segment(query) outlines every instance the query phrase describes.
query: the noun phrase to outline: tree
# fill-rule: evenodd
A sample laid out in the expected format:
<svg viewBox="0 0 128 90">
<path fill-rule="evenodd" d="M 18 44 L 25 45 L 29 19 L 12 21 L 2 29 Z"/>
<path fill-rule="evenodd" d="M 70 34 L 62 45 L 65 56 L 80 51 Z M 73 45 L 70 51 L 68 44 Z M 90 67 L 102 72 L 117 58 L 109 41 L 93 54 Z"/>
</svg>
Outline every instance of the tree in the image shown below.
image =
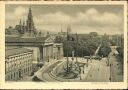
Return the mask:
<svg viewBox="0 0 128 90">
<path fill-rule="evenodd" d="M 103 41 L 99 50 L 98 55 L 102 57 L 103 56 L 104 57 L 108 57 L 108 56 L 111 51 L 111 49 L 108 42 L 104 41 Z"/>
<path fill-rule="evenodd" d="M 123 39 L 124 41 L 123 36 L 119 36 L 121 37 L 118 37 L 118 44 L 116 45 L 118 45 L 116 49 L 117 50 L 119 54 L 118 55 L 121 61 L 122 60 L 123 62 L 124 52 L 124 44 Z"/>
<path fill-rule="evenodd" d="M 123 46 L 119 46 L 118 48 L 117 46 L 117 50 L 119 54 L 119 56 L 122 60 L 124 55 L 123 50 Z"/>
<path fill-rule="evenodd" d="M 60 36 L 56 36 L 55 39 L 55 43 L 62 43 L 63 42 L 63 38 Z"/>
<path fill-rule="evenodd" d="M 90 37 L 94 37 L 98 36 L 97 32 L 91 32 L 89 33 Z"/>
</svg>

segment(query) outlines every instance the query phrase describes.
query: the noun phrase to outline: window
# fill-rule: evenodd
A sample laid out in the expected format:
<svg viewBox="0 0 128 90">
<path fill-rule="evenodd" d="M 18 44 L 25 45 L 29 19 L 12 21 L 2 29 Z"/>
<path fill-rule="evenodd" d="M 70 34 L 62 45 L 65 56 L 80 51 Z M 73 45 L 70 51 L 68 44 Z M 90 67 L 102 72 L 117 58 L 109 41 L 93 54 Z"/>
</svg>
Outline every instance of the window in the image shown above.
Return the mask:
<svg viewBox="0 0 128 90">
<path fill-rule="evenodd" d="M 15 77 L 15 71 L 14 73 L 14 79 Z"/>
<path fill-rule="evenodd" d="M 17 76 L 19 76 L 19 73 L 17 71 Z"/>
<path fill-rule="evenodd" d="M 9 74 L 7 77 L 8 81 L 10 78 Z"/>
<path fill-rule="evenodd" d="M 25 74 L 25 70 L 24 68 L 24 72 Z"/>
<path fill-rule="evenodd" d="M 12 80 L 13 76 L 11 73 L 11 78 Z"/>
<path fill-rule="evenodd" d="M 26 73 L 28 71 L 26 67 Z"/>
<path fill-rule="evenodd" d="M 28 71 L 30 71 L 30 68 L 28 66 Z"/>
</svg>

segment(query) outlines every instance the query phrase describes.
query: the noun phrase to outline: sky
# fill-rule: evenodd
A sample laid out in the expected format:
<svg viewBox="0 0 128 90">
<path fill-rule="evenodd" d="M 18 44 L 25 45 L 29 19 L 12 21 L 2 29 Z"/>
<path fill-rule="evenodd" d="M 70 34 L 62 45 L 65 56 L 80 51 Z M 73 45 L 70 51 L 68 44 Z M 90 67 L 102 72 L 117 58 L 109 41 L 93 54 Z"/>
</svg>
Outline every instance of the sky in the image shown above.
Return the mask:
<svg viewBox="0 0 128 90">
<path fill-rule="evenodd" d="M 105 34 L 103 33 L 110 34 L 119 34 L 123 33 L 123 6 L 119 5 L 79 5 L 61 5 L 57 4 L 53 5 L 33 5 L 35 4 L 31 5 L 31 6 L 33 18 L 34 23 L 37 30 L 42 31 L 47 30 L 53 32 L 67 31 L 67 26 L 71 26 L 71 29 L 73 33 L 83 33 L 96 32 L 100 34 Z M 26 23 L 28 12 L 30 5 L 25 5 L 21 4 L 15 5 L 11 5 L 7 4 L 5 8 L 5 19 L 6 27 L 10 26 L 14 26 L 13 27 L 19 23 L 20 19 L 21 19 L 23 23 L 25 21 Z"/>
</svg>

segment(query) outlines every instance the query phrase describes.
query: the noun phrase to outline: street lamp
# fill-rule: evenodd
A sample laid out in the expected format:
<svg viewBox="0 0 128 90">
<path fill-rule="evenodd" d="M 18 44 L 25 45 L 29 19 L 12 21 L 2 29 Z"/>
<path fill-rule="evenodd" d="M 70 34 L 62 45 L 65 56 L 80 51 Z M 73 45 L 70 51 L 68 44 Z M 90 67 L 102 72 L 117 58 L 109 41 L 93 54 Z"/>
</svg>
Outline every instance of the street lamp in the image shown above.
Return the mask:
<svg viewBox="0 0 128 90">
<path fill-rule="evenodd" d="M 111 63 L 110 65 L 110 78 L 109 79 L 111 83 Z"/>
</svg>

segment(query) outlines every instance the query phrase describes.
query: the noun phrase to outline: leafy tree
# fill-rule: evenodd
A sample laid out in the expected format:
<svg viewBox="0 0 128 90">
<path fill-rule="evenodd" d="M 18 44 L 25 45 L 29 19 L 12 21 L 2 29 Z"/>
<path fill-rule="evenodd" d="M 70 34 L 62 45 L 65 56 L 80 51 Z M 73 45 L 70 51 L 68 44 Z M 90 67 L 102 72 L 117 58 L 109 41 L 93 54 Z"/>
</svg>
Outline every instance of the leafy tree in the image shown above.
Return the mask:
<svg viewBox="0 0 128 90">
<path fill-rule="evenodd" d="M 124 55 L 123 51 L 123 47 L 121 46 L 120 46 L 116 48 L 118 49 L 117 50 L 119 54 L 119 56 L 122 60 Z"/>
<path fill-rule="evenodd" d="M 120 36 L 118 39 L 118 45 L 116 49 L 118 51 L 120 59 L 124 60 L 123 59 L 124 53 L 124 47 L 123 36 Z"/>
<path fill-rule="evenodd" d="M 78 34 L 78 41 L 76 41 L 77 39 L 76 40 L 76 35 L 72 35 L 74 34 L 71 35 L 67 37 L 69 38 L 70 36 L 70 39 L 68 39 L 69 41 L 68 40 L 68 45 L 67 47 L 67 38 L 65 38 L 62 40 L 64 48 L 64 56 L 67 56 L 67 52 L 68 50 L 68 54 L 71 58 L 72 54 L 72 51 L 75 51 L 75 56 L 78 55 L 80 57 L 85 56 L 89 56 L 94 54 L 100 43 L 99 38 L 100 37 L 95 36 L 95 39 L 94 37 L 90 37 L 90 34 L 86 35 L 87 34 Z"/>
<path fill-rule="evenodd" d="M 111 51 L 111 49 L 108 42 L 104 41 L 103 41 L 99 50 L 98 55 L 102 57 L 103 56 L 104 57 L 108 57 L 108 56 Z"/>
<path fill-rule="evenodd" d="M 55 39 L 55 43 L 62 43 L 63 42 L 63 38 L 60 36 L 56 36 Z"/>
<path fill-rule="evenodd" d="M 98 36 L 97 32 L 90 32 L 89 35 L 91 37 L 97 37 Z"/>
</svg>

